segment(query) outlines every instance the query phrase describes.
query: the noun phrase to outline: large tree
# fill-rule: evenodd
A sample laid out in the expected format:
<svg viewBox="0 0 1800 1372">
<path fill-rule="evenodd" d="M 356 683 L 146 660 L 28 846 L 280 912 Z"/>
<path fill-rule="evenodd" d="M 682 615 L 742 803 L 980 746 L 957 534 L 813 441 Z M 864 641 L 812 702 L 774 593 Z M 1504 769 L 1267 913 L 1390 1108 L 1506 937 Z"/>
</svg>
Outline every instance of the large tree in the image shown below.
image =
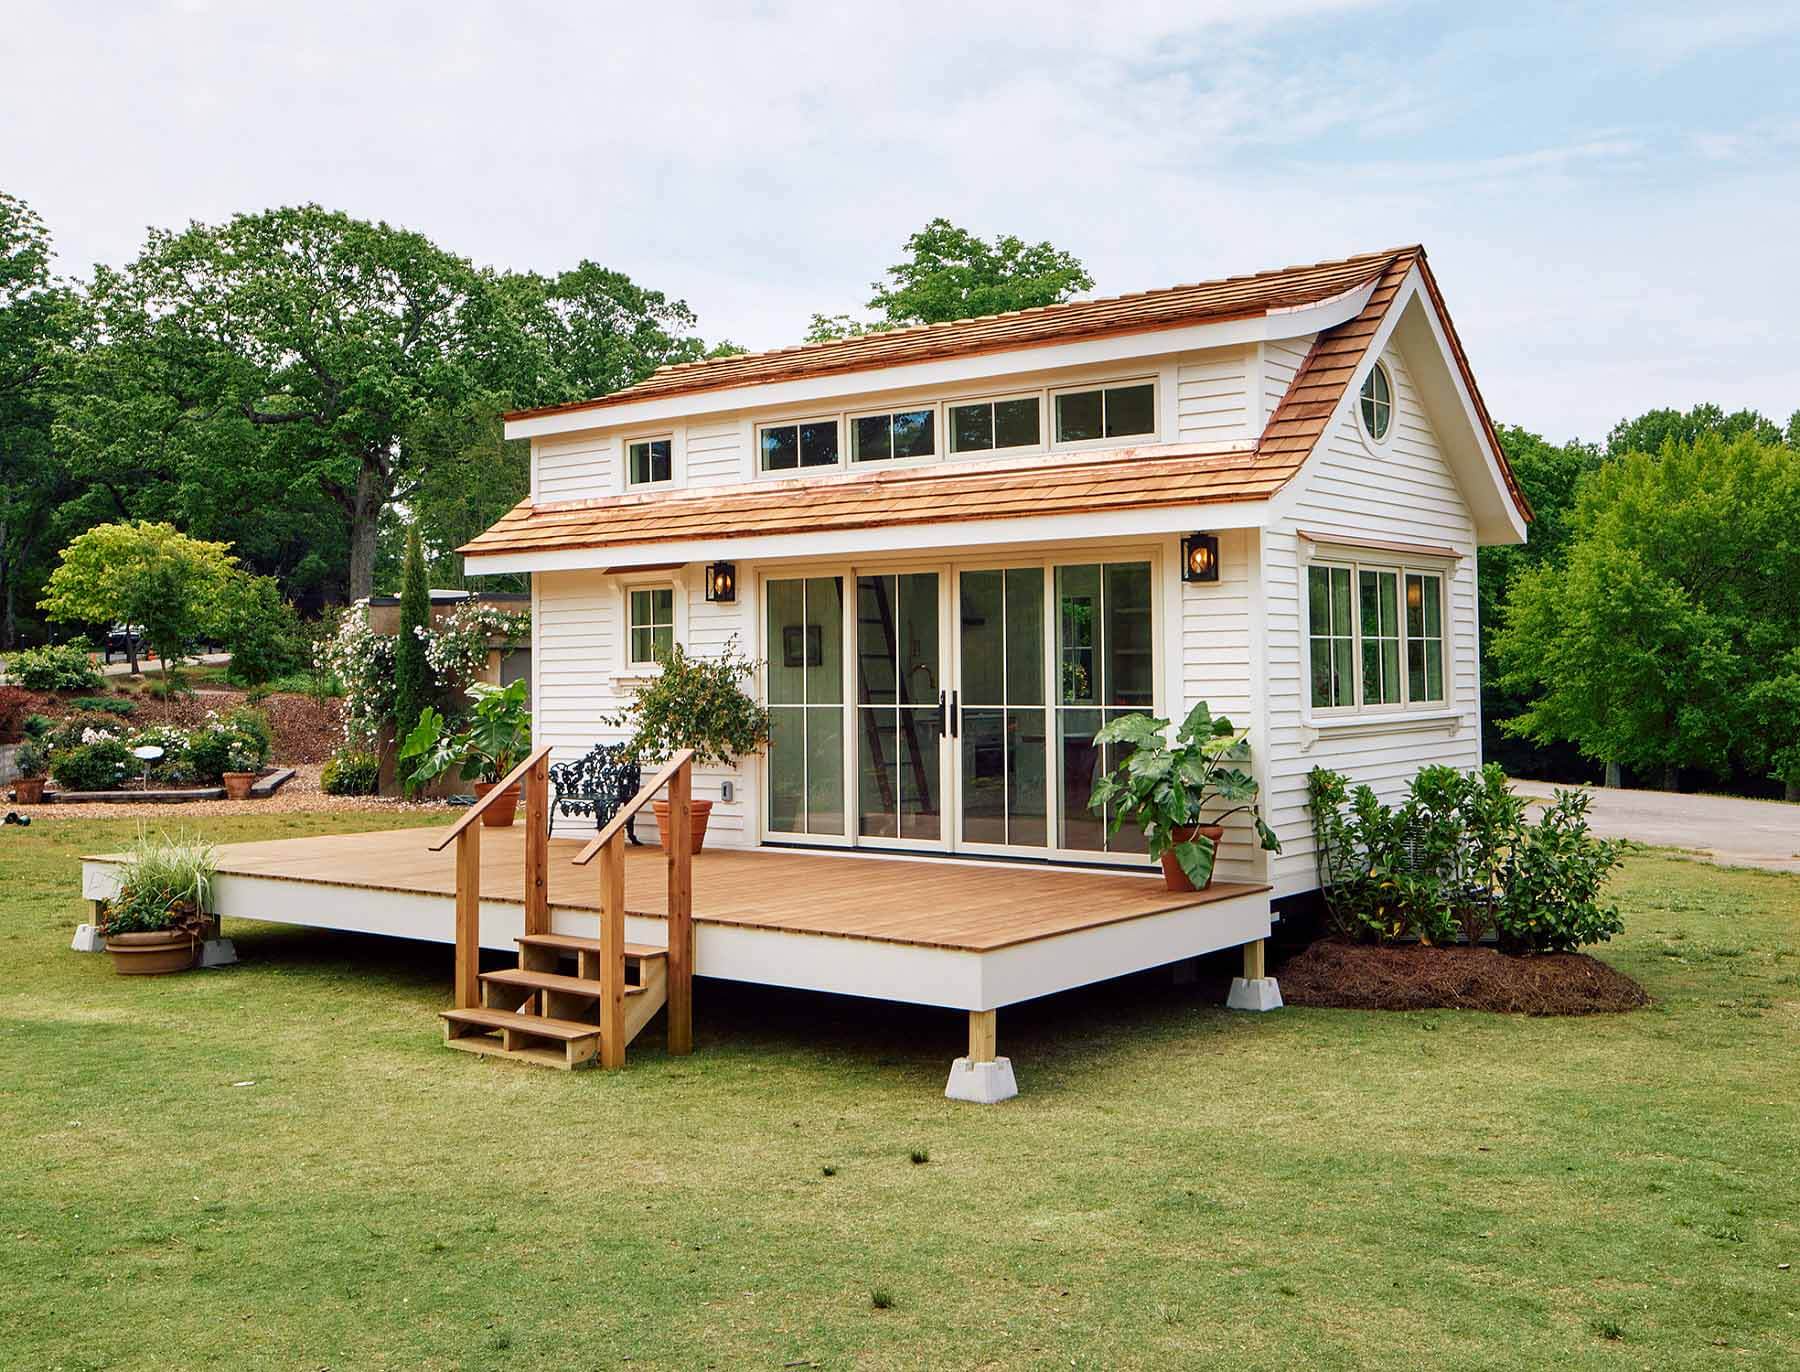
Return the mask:
<svg viewBox="0 0 1800 1372">
<path fill-rule="evenodd" d="M 70 494 L 67 475 L 52 443 L 52 391 L 69 333 L 71 291 L 54 279 L 50 270 L 51 239 L 41 219 L 22 201 L 0 192 L 0 649 L 16 646 L 21 588 L 40 577 L 47 562 L 50 529 L 58 504 Z"/>
<path fill-rule="evenodd" d="M 1671 440 L 1656 454 L 1627 453 L 1582 476 L 1564 558 L 1525 570 L 1510 585 L 1496 647 L 1506 686 L 1529 701 L 1504 727 L 1540 742 L 1569 740 L 1595 761 L 1619 762 L 1672 783 L 1679 767 L 1698 767 L 1722 775 L 1741 765 L 1800 784 L 1800 717 L 1783 705 L 1800 697 L 1800 596 L 1800 451 L 1744 433 L 1731 442 L 1712 432 L 1687 445 Z"/>
<path fill-rule="evenodd" d="M 1046 241 L 1028 243 L 1014 235 L 999 235 L 989 242 L 939 216 L 907 238 L 906 258 L 888 269 L 885 279 L 874 283 L 867 307 L 878 316 L 874 322 L 857 320 L 846 314 L 812 316 L 806 341 L 816 342 L 878 329 L 947 321 L 1060 303 L 1095 284 L 1080 260 Z"/>
</svg>

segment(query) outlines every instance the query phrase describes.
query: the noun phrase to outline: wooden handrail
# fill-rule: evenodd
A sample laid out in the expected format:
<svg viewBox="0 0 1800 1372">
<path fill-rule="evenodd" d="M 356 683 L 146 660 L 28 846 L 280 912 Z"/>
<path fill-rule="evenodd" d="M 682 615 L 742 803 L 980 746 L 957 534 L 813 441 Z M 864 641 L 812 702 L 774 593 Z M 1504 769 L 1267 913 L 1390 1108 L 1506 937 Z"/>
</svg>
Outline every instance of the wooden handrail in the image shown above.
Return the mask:
<svg viewBox="0 0 1800 1372">
<path fill-rule="evenodd" d="M 485 795 L 481 797 L 447 830 L 442 838 L 428 847 L 431 852 L 441 851 L 455 840 L 510 788 L 521 781 L 540 760 L 548 757 L 552 749 L 548 743 L 536 748 Z"/>
<path fill-rule="evenodd" d="M 695 753 L 690 748 L 677 751 L 661 769 L 645 783 L 634 797 L 617 811 L 609 822 L 581 851 L 573 860 L 573 865 L 585 865 L 605 847 L 661 788 L 674 778 L 682 768 L 692 762 Z"/>
</svg>

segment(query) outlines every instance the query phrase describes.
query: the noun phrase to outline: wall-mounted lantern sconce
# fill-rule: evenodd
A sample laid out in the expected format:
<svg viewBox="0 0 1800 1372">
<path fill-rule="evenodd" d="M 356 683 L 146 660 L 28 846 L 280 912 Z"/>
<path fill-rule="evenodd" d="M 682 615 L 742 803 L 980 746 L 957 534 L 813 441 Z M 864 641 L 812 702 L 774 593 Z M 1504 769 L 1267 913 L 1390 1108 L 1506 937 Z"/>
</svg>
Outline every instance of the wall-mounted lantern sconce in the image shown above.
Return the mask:
<svg viewBox="0 0 1800 1372">
<path fill-rule="evenodd" d="M 734 603 L 737 595 L 736 569 L 733 563 L 721 561 L 705 566 L 705 601 L 716 603 Z"/>
<path fill-rule="evenodd" d="M 1219 541 L 1216 535 L 1205 533 L 1194 533 L 1181 540 L 1182 567 L 1182 580 L 1186 582 L 1217 582 L 1219 578 Z"/>
</svg>

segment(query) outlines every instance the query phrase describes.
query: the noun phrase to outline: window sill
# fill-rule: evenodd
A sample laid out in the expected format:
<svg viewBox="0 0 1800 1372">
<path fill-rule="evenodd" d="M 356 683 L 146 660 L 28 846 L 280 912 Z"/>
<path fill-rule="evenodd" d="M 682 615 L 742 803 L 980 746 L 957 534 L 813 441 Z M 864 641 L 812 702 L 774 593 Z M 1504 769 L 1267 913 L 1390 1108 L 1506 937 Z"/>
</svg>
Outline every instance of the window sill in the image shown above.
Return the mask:
<svg viewBox="0 0 1800 1372">
<path fill-rule="evenodd" d="M 612 673 L 612 678 L 615 685 L 630 686 L 646 684 L 660 677 L 663 671 L 661 664 L 630 664 Z"/>
<path fill-rule="evenodd" d="M 1360 713 L 1352 715 L 1304 718 L 1302 722 L 1300 752 L 1305 753 L 1322 738 L 1354 737 L 1372 734 L 1441 730 L 1451 735 L 1459 733 L 1469 717 L 1459 710 L 1446 708 L 1381 714 Z"/>
</svg>

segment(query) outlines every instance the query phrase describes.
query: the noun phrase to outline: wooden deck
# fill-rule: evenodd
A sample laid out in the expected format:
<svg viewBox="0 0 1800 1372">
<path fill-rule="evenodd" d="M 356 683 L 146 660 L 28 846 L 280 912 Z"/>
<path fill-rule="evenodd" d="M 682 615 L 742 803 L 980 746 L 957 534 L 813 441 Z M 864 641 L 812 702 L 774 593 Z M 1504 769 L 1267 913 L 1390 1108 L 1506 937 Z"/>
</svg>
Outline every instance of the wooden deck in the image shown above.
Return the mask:
<svg viewBox="0 0 1800 1372">
<path fill-rule="evenodd" d="M 692 864 L 693 971 L 701 976 L 983 1011 L 1267 937 L 1270 929 L 1269 887 L 1221 882 L 1201 893 L 1170 893 L 1159 874 L 839 852 L 717 847 L 699 853 Z M 220 916 L 451 943 L 455 938 L 455 856 L 430 850 L 442 829 L 416 829 L 220 845 L 215 893 Z M 485 948 L 512 950 L 525 929 L 523 825 L 483 831 L 479 939 Z M 552 933 L 592 939 L 599 926 L 600 864 L 577 868 L 571 860 L 583 845 L 568 838 L 550 842 L 547 885 Z M 654 845 L 626 849 L 626 937 L 635 944 L 666 946 L 667 863 Z M 84 858 L 84 895 L 100 901 L 115 894 L 118 854 Z"/>
<path fill-rule="evenodd" d="M 1106 924 L 1231 899 L 1266 887 L 1218 882 L 1203 893 L 1168 893 L 1159 876 L 1059 868 L 791 850 L 717 848 L 699 852 L 693 866 L 694 922 L 984 952 Z M 280 878 L 338 888 L 454 896 L 454 854 L 427 850 L 440 831 L 419 829 L 221 845 L 217 850 L 219 874 Z M 485 831 L 482 850 L 483 904 L 521 902 L 524 829 L 516 826 Z M 553 910 L 598 912 L 598 869 L 570 865 L 581 844 L 572 839 L 551 839 L 549 899 Z M 664 856 L 655 845 L 627 848 L 626 904 L 629 914 L 652 919 L 665 915 Z"/>
</svg>

